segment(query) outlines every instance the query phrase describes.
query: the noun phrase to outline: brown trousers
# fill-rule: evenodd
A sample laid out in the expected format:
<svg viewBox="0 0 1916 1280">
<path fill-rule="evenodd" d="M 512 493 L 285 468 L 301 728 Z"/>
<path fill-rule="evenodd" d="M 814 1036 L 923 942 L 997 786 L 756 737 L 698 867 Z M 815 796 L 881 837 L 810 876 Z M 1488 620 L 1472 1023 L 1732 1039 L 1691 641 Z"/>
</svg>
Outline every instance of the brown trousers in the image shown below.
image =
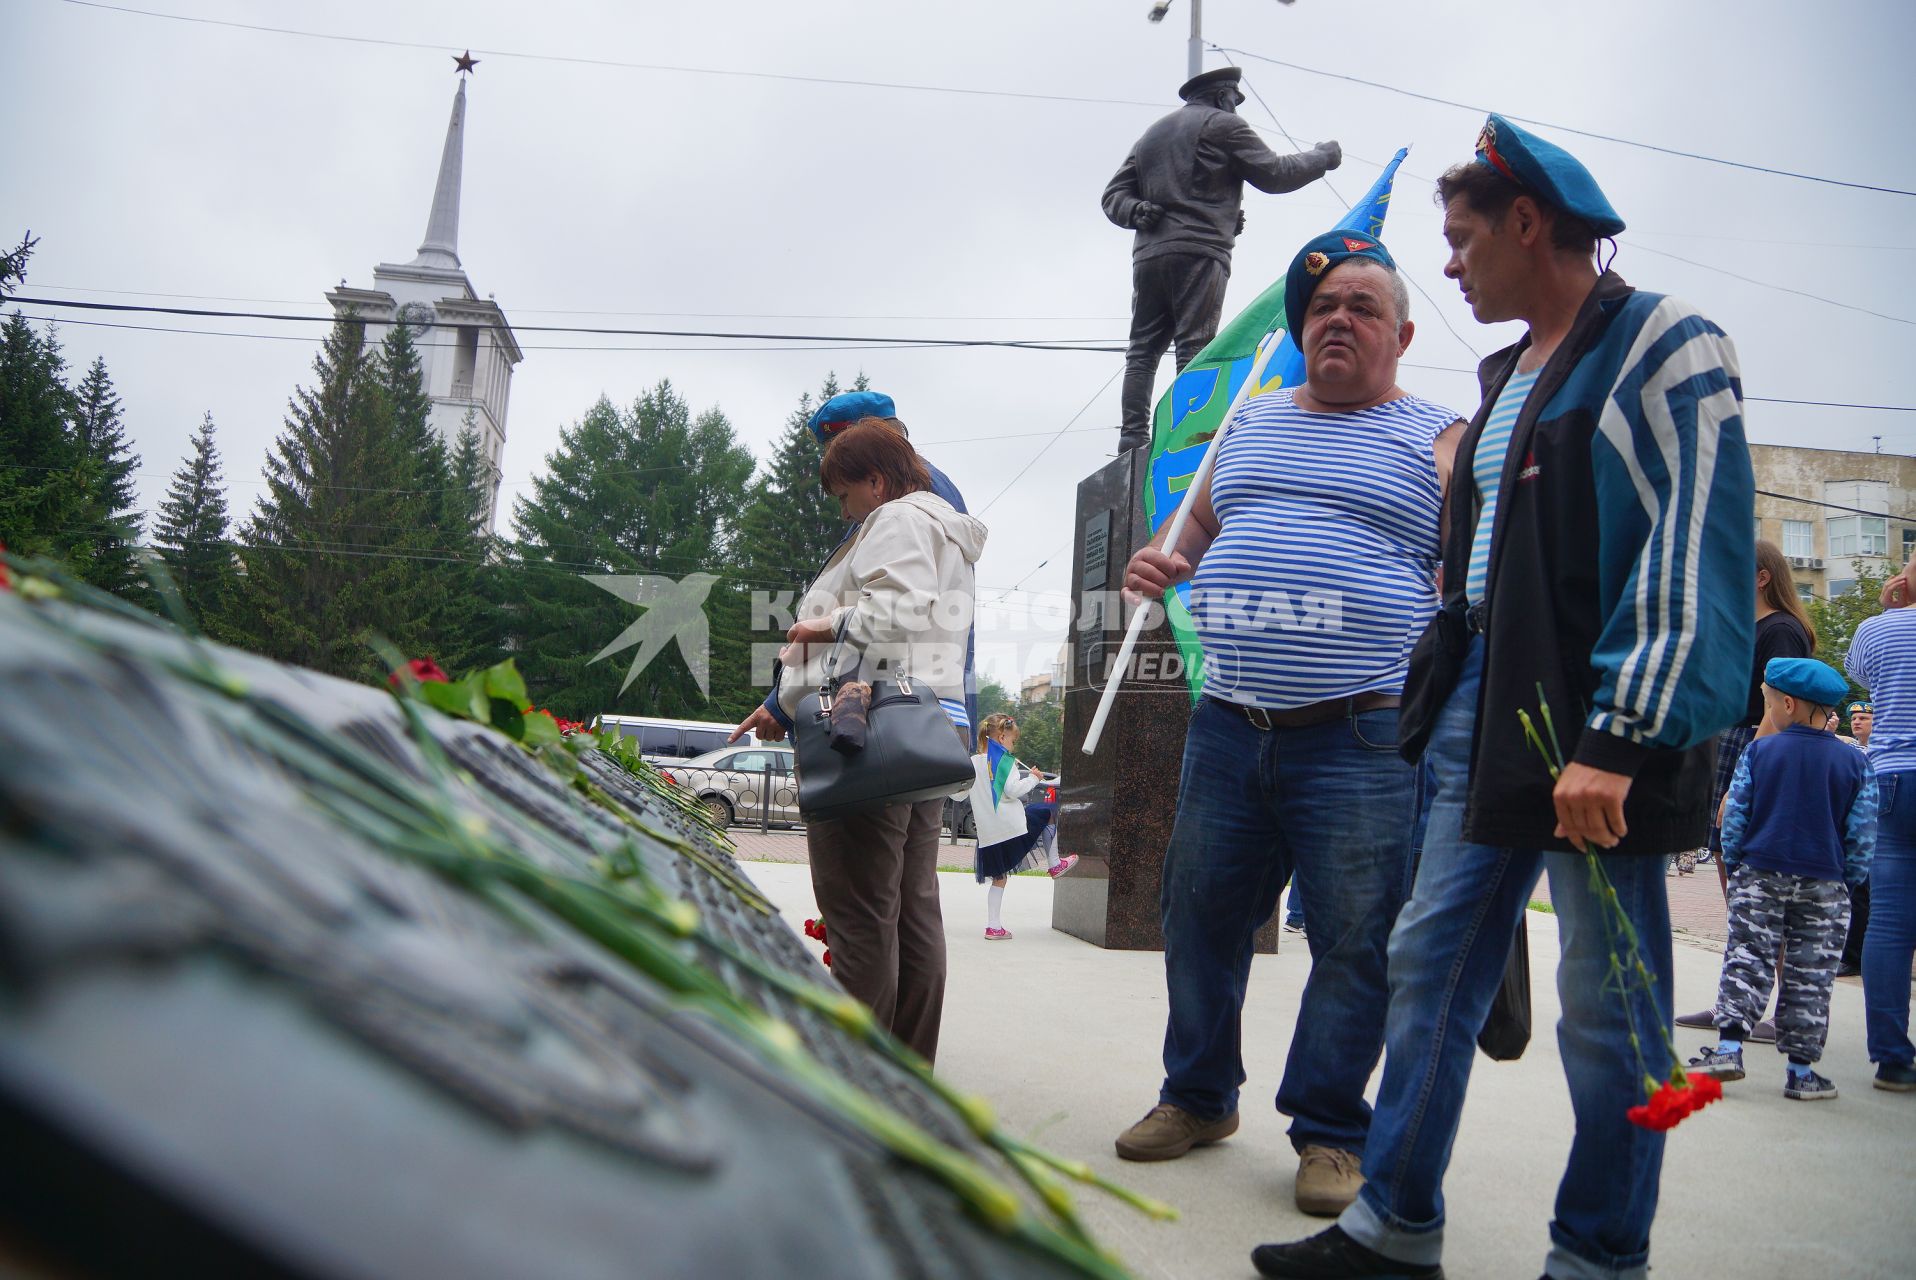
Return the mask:
<svg viewBox="0 0 1916 1280">
<path fill-rule="evenodd" d="M 947 970 L 946 950 L 936 870 L 944 800 L 935 799 L 912 804 L 900 804 L 848 817 L 813 820 L 806 827 L 811 875 L 817 902 L 826 920 L 833 975 L 850 994 L 870 1006 L 878 1022 L 930 1062 L 935 1060 Z"/>
</svg>

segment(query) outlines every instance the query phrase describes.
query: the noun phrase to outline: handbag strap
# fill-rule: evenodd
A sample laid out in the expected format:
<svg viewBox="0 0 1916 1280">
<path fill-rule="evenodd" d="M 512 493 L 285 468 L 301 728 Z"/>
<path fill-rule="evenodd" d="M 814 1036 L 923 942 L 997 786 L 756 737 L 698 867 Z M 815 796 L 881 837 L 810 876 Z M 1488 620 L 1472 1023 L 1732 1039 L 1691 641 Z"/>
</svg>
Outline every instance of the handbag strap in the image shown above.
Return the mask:
<svg viewBox="0 0 1916 1280">
<path fill-rule="evenodd" d="M 836 630 L 832 648 L 826 657 L 823 668 L 823 680 L 820 686 L 820 698 L 828 698 L 834 693 L 838 685 L 844 682 L 839 678 L 837 667 L 839 656 L 844 646 L 846 633 L 851 613 L 848 611 L 841 620 Z"/>
<path fill-rule="evenodd" d="M 846 681 L 838 673 L 839 657 L 845 646 L 845 637 L 851 615 L 849 609 L 840 622 L 836 631 L 832 648 L 825 659 L 822 682 L 819 689 L 822 705 L 828 708 L 837 688 Z M 911 677 L 902 668 L 893 677 L 902 693 L 911 695 Z"/>
</svg>

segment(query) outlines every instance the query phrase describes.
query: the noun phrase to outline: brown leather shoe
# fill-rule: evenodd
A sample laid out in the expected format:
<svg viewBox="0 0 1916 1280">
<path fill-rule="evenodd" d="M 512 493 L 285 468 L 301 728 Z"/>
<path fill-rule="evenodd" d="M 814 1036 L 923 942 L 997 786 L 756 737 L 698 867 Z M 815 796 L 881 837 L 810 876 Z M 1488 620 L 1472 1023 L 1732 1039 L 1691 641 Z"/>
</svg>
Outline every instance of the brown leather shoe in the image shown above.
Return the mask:
<svg viewBox="0 0 1916 1280">
<path fill-rule="evenodd" d="M 1342 1149 L 1318 1145 L 1308 1145 L 1301 1150 L 1295 1184 L 1296 1207 L 1305 1214 L 1323 1217 L 1336 1217 L 1353 1202 L 1364 1182 L 1361 1172 L 1361 1159 L 1356 1153 Z"/>
<path fill-rule="evenodd" d="M 1184 1155 L 1194 1146 L 1217 1142 L 1234 1134 L 1240 1125 L 1236 1110 L 1214 1120 L 1206 1121 L 1174 1105 L 1161 1103 L 1117 1138 L 1115 1145 L 1117 1156 L 1132 1161 L 1158 1161 L 1175 1159 Z"/>
</svg>

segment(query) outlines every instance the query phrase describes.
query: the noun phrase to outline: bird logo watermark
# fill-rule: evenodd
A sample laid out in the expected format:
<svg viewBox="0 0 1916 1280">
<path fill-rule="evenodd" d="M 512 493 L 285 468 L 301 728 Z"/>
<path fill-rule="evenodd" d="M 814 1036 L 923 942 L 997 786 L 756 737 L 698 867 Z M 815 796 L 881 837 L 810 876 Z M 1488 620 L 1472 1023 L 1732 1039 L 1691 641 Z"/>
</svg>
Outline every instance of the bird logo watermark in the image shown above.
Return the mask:
<svg viewBox="0 0 1916 1280">
<path fill-rule="evenodd" d="M 704 605 L 718 576 L 698 571 L 678 580 L 658 575 L 579 575 L 587 581 L 627 602 L 643 607 L 646 611 L 589 661 L 593 663 L 637 645 L 620 691 L 622 695 L 640 673 L 670 644 L 675 643 L 701 694 L 710 697 L 710 632 Z"/>
</svg>

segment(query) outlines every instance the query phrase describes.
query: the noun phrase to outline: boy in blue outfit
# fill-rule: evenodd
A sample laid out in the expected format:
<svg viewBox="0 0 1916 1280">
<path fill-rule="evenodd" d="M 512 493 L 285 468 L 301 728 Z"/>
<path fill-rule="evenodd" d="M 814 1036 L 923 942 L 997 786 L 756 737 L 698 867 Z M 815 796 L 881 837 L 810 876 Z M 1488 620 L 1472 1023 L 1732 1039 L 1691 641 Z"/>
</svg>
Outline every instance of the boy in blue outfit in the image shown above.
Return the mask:
<svg viewBox="0 0 1916 1280">
<path fill-rule="evenodd" d="M 1847 683 L 1833 668 L 1809 658 L 1776 658 L 1767 663 L 1762 691 L 1770 733 L 1753 740 L 1734 773 L 1721 820 L 1724 860 L 1730 870 L 1728 936 L 1715 1016 L 1720 1042 L 1689 1061 L 1689 1071 L 1727 1081 L 1743 1079 L 1742 1044 L 1772 994 L 1780 941 L 1784 948 L 1777 1022 L 1777 1050 L 1789 1056 L 1784 1096 L 1800 1100 L 1835 1099 L 1837 1087 L 1813 1070 L 1826 1041 L 1830 995 L 1848 929 L 1850 906 L 1846 888 L 1865 879 L 1876 836 L 1877 790 L 1873 772 L 1863 755 L 1825 730 L 1847 693 Z"/>
</svg>

